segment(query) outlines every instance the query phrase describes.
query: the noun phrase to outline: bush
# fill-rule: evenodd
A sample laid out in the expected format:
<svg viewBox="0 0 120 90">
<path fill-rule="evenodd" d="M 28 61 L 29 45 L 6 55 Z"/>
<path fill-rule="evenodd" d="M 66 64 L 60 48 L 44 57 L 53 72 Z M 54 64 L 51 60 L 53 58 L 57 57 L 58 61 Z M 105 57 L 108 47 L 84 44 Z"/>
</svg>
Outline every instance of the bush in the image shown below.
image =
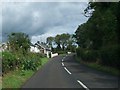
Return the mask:
<svg viewBox="0 0 120 90">
<path fill-rule="evenodd" d="M 42 63 L 40 61 L 34 58 L 24 58 L 22 62 L 22 70 L 37 70 L 38 66 Z"/>
<path fill-rule="evenodd" d="M 66 54 L 68 52 L 64 51 L 58 51 L 59 56 L 61 54 Z"/>
<path fill-rule="evenodd" d="M 3 56 L 2 59 L 2 70 L 3 74 L 8 72 L 12 70 L 18 69 L 27 70 L 37 70 L 38 66 L 41 65 L 41 58 L 45 56 L 41 54 L 31 53 L 29 53 L 25 55 L 24 55 L 20 53 L 15 53 L 7 52 L 3 52 L 2 55 Z"/>
<path fill-rule="evenodd" d="M 80 48 L 80 47 L 76 49 L 77 56 L 83 58 L 83 48 Z"/>
<path fill-rule="evenodd" d="M 17 61 L 17 59 L 14 54 L 13 54 L 9 52 L 3 52 L 2 55 L 2 69 L 3 73 L 5 73 L 11 70 L 15 69 Z"/>
<path fill-rule="evenodd" d="M 98 51 L 92 50 L 82 48 L 78 47 L 80 48 L 77 48 L 76 53 L 77 51 L 77 56 L 81 58 L 83 61 L 90 62 L 96 62 L 96 61 L 99 56 Z"/>
<path fill-rule="evenodd" d="M 120 66 L 119 54 L 120 50 L 119 52 L 120 48 L 120 46 L 116 45 L 117 46 L 114 45 L 113 47 L 113 45 L 108 47 L 102 48 L 103 49 L 96 51 L 98 50 L 90 50 L 82 48 L 79 47 L 76 51 L 77 52 L 77 56 L 81 58 L 83 61 L 88 62 L 98 62 L 96 63 L 101 64 L 107 66 L 113 67 L 119 69 L 118 67 Z M 97 61 L 98 60 L 100 61 Z"/>
<path fill-rule="evenodd" d="M 110 66 L 118 68 L 119 64 L 120 64 L 119 55 L 118 56 L 120 48 L 119 46 L 110 46 L 106 48 L 102 48 L 100 52 L 101 58 L 101 63 L 104 65 Z"/>
<path fill-rule="evenodd" d="M 84 58 L 86 61 L 91 62 L 96 62 L 96 60 L 98 56 L 97 52 L 98 53 L 99 52 L 92 50 L 86 50 L 88 51 L 84 52 L 85 53 Z"/>
<path fill-rule="evenodd" d="M 38 66 L 41 65 L 41 59 L 39 58 L 44 57 L 40 54 L 33 53 L 29 53 L 28 56 L 23 57 L 22 60 L 22 67 L 21 65 L 23 71 L 24 70 L 37 70 Z"/>
</svg>

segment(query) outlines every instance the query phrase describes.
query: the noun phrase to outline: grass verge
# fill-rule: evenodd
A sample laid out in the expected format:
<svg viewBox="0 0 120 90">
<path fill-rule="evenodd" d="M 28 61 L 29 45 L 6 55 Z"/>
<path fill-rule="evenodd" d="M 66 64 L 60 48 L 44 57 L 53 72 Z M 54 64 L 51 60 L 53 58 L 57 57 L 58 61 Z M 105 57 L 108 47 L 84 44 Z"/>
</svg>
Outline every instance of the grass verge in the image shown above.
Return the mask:
<svg viewBox="0 0 120 90">
<path fill-rule="evenodd" d="M 2 79 L 3 80 L 2 84 L 2 88 L 20 88 L 21 85 L 29 78 L 33 75 L 34 71 L 30 70 L 24 71 L 17 70 L 19 71 L 15 70 L 17 71 L 12 71 L 6 74 Z M 24 74 L 23 75 L 23 73 L 24 73 Z"/>
<path fill-rule="evenodd" d="M 48 58 L 42 58 L 42 66 L 48 62 Z"/>
<path fill-rule="evenodd" d="M 5 75 L 4 76 L 2 79 L 2 88 L 19 88 L 22 86 L 20 85 L 24 85 L 22 84 L 26 82 L 26 80 L 27 80 L 37 71 L 27 70 L 23 71 L 19 70 L 14 70 L 16 71 L 12 71 L 8 73 Z M 43 65 L 39 66 L 39 68 L 45 64 L 47 63 L 48 59 L 49 58 L 44 58 L 40 59 L 42 60 L 42 64 Z"/>
<path fill-rule="evenodd" d="M 119 76 L 120 75 L 120 71 L 118 69 L 106 66 L 100 65 L 96 63 L 90 63 L 82 61 L 81 59 L 76 56 L 76 58 L 77 62 L 81 63 L 91 68 L 104 72 L 112 75 Z"/>
</svg>

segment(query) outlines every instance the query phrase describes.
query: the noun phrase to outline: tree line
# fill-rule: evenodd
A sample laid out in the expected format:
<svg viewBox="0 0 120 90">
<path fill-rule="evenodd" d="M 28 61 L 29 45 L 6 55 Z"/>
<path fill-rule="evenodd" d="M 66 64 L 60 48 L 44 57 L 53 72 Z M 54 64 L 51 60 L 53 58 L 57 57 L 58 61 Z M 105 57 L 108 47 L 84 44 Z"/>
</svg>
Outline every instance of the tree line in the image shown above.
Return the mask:
<svg viewBox="0 0 120 90">
<path fill-rule="evenodd" d="M 120 64 L 119 55 L 118 55 L 120 51 L 120 35 L 119 31 L 120 27 L 120 16 L 119 18 L 120 12 L 120 2 L 100 2 L 90 2 L 88 6 L 84 11 L 85 13 L 83 14 L 87 17 L 89 17 L 88 21 L 85 23 L 84 23 L 78 27 L 75 33 L 75 38 L 77 39 L 77 43 L 79 47 L 77 50 L 77 54 L 83 61 L 88 62 L 96 62 L 103 65 L 111 66 L 117 68 L 118 68 L 119 64 Z"/>
<path fill-rule="evenodd" d="M 64 53 L 66 53 L 68 51 L 75 52 L 76 44 L 76 40 L 73 36 L 75 35 L 71 35 L 67 33 L 62 33 L 64 34 L 58 34 L 54 37 L 51 37 L 51 36 L 47 38 L 47 45 L 51 48 L 53 52 L 58 52 L 59 54 Z"/>
</svg>

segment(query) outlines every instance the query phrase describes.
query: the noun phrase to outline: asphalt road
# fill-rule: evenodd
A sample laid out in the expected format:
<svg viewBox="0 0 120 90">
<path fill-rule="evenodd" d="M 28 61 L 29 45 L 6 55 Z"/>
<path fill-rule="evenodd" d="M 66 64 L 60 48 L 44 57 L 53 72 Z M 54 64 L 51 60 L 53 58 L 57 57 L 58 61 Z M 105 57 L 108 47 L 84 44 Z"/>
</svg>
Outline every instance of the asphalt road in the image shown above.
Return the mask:
<svg viewBox="0 0 120 90">
<path fill-rule="evenodd" d="M 48 63 L 44 66 L 35 74 L 21 87 L 24 88 L 82 88 L 84 90 L 92 90 L 94 88 L 110 88 L 114 89 L 119 87 L 118 83 L 119 79 L 120 78 L 115 76 L 109 75 L 108 74 L 98 71 L 94 70 L 76 62 L 73 56 L 73 54 L 62 57 L 64 56 L 58 56 L 51 59 L 50 59 Z M 116 90 L 118 90 L 117 88 Z"/>
</svg>

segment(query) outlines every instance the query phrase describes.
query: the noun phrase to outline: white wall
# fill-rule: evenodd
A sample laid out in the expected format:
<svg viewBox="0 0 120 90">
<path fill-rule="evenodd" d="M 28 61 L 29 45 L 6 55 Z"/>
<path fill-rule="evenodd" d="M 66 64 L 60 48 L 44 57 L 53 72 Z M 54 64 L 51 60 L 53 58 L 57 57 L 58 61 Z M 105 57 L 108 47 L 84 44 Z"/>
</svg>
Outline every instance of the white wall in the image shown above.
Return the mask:
<svg viewBox="0 0 120 90">
<path fill-rule="evenodd" d="M 30 46 L 30 52 L 39 53 L 41 51 L 36 47 Z"/>
<path fill-rule="evenodd" d="M 53 55 L 51 52 L 51 57 L 59 56 L 58 55 L 58 53 L 54 53 Z"/>
<path fill-rule="evenodd" d="M 71 52 L 68 52 L 68 54 L 71 54 Z"/>
</svg>

